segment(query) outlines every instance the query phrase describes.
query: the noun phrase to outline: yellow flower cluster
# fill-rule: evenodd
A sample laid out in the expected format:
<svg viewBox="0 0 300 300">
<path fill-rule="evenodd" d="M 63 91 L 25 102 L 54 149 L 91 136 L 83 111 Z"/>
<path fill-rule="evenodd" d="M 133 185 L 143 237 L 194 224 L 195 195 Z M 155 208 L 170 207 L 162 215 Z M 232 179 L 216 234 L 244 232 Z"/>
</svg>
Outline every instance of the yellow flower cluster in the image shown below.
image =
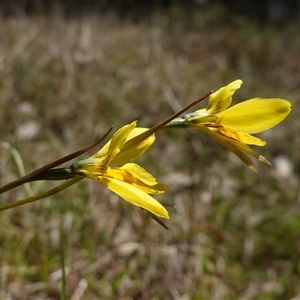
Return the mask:
<svg viewBox="0 0 300 300">
<path fill-rule="evenodd" d="M 52 169 L 48 168 L 39 172 L 34 172 L 17 181 L 0 188 L 1 193 L 29 181 L 40 180 L 67 179 L 63 184 L 43 194 L 22 200 L 12 205 L 0 207 L 0 211 L 16 206 L 41 199 L 60 191 L 84 178 L 89 178 L 100 183 L 127 201 L 149 212 L 153 218 L 159 222 L 158 217 L 168 219 L 169 215 L 163 205 L 153 198 L 151 194 L 161 194 L 166 191 L 166 187 L 156 181 L 155 177 L 133 161 L 142 155 L 155 142 L 155 132 L 161 128 L 170 129 L 176 127 L 182 128 L 193 127 L 201 130 L 207 133 L 236 155 L 248 166 L 253 170 L 257 170 L 249 156 L 253 156 L 262 162 L 269 163 L 267 159 L 253 151 L 249 145 L 263 146 L 267 143 L 252 135 L 272 128 L 286 118 L 291 109 L 291 104 L 287 100 L 275 98 L 270 99 L 254 98 L 230 107 L 233 93 L 242 85 L 242 80 L 237 80 L 210 94 L 207 108 L 180 116 L 186 110 L 203 99 L 198 100 L 173 116 L 155 126 L 151 129 L 136 127 L 136 122 L 126 125 L 119 129 L 100 151 L 87 159 L 81 160 L 67 168 Z M 77 152 L 82 154 L 85 150 Z"/>
<path fill-rule="evenodd" d="M 229 108 L 233 94 L 242 84 L 242 80 L 237 80 L 211 94 L 208 101 L 208 107 L 175 119 L 168 123 L 165 127 L 195 127 L 209 134 L 235 154 L 247 165 L 256 172 L 257 170 L 248 155 L 254 156 L 261 161 L 269 163 L 265 158 L 252 150 L 248 145 L 264 146 L 266 143 L 260 139 L 251 135 L 270 129 L 282 121 L 290 112 L 290 103 L 286 100 L 275 98 L 270 99 L 256 98 L 245 101 Z M 147 150 L 153 143 L 155 139 L 154 134 L 144 140 L 139 144 L 123 151 L 125 143 L 148 129 L 144 128 L 136 128 L 136 121 L 119 129 L 108 143 L 97 153 L 87 160 L 83 160 L 72 166 L 76 174 L 90 178 L 99 182 L 127 201 L 146 210 L 162 218 L 169 218 L 168 213 L 164 207 L 148 194 L 160 194 L 165 192 L 166 188 L 161 184 L 157 183 L 156 179 L 140 166 L 131 162 Z M 121 166 L 110 166 L 112 164 Z"/>
</svg>

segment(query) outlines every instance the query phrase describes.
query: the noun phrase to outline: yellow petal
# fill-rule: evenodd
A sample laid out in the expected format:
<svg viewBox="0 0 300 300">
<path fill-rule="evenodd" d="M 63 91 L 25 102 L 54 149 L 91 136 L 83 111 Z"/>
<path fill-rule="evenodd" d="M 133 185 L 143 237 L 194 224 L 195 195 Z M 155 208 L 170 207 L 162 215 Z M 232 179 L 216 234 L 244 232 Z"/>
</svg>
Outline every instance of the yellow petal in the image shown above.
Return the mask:
<svg viewBox="0 0 300 300">
<path fill-rule="evenodd" d="M 232 96 L 236 90 L 240 88 L 242 81 L 240 80 L 234 80 L 236 81 L 232 82 L 226 86 L 221 88 L 212 94 L 210 95 L 208 105 L 206 110 L 213 114 L 221 112 L 228 108 L 230 105 L 232 100 Z"/>
<path fill-rule="evenodd" d="M 286 118 L 289 113 L 291 109 L 291 105 L 289 101 L 283 99 L 275 98 L 268 99 L 262 98 L 254 98 L 249 100 L 245 101 L 233 106 L 226 110 L 218 114 L 219 119 L 220 118 L 219 122 L 222 126 L 230 128 L 236 131 L 251 133 L 258 133 L 269 129 L 273 127 L 279 123 Z"/>
<path fill-rule="evenodd" d="M 226 140 L 225 142 L 231 149 L 235 149 L 236 152 L 233 151 L 234 153 L 239 152 L 245 153 L 254 157 L 260 161 L 265 163 L 271 165 L 271 164 L 266 158 L 261 155 L 260 155 L 257 153 L 247 145 L 230 139 L 224 139 Z M 236 155 L 239 157 L 240 157 L 237 153 Z M 227 137 L 222 137 L 225 138 Z"/>
<path fill-rule="evenodd" d="M 262 156 L 258 154 L 254 151 L 247 145 L 238 141 L 234 140 L 215 131 L 209 129 L 205 127 L 200 127 L 198 128 L 206 132 L 219 142 L 229 150 L 235 154 L 243 162 L 254 171 L 258 172 L 257 168 L 254 165 L 252 161 L 247 155 L 247 154 L 252 156 L 263 162 L 268 164 L 271 165 L 269 161 Z"/>
<path fill-rule="evenodd" d="M 126 182 L 138 188 L 148 194 L 161 194 L 166 192 L 166 187 L 156 181 L 154 177 L 141 167 L 135 164 L 130 163 L 125 165 L 120 168 L 116 168 L 110 167 L 107 170 L 106 176 L 112 178 L 122 181 Z"/>
<path fill-rule="evenodd" d="M 256 137 L 250 135 L 250 134 L 242 132 L 238 132 L 226 127 L 226 128 L 222 126 L 217 126 L 218 130 L 224 135 L 231 138 L 236 140 L 242 143 L 250 145 L 263 146 L 267 143 Z"/>
<path fill-rule="evenodd" d="M 154 143 L 155 139 L 155 135 L 154 134 L 149 137 L 137 145 L 128 149 L 124 151 L 120 151 L 113 160 L 112 162 L 116 164 L 122 165 L 132 161 L 139 157 L 140 156 Z M 148 128 L 141 128 L 137 127 L 139 128 L 134 128 L 129 135 L 126 141 L 127 142 L 135 137 L 148 130 Z"/>
<path fill-rule="evenodd" d="M 92 156 L 94 158 L 100 158 L 104 156 L 110 157 L 108 163 L 115 158 L 116 155 L 118 154 L 128 138 L 130 134 L 134 129 L 136 125 L 136 121 L 135 121 L 120 128 L 113 136 L 104 146 L 102 149 Z"/>
<path fill-rule="evenodd" d="M 234 145 L 233 140 L 225 139 L 223 136 L 219 135 L 221 137 L 217 140 L 221 143 L 229 150 L 233 153 L 245 164 L 251 169 L 255 172 L 258 173 L 258 171 L 257 169 L 250 158 L 246 155 L 242 149 L 236 145 Z"/>
<path fill-rule="evenodd" d="M 167 188 L 164 185 L 157 182 L 155 177 L 154 177 L 143 168 L 140 166 L 136 164 L 132 163 L 128 163 L 119 168 L 122 170 L 125 170 L 131 174 L 140 181 L 142 182 L 149 187 L 153 191 L 147 193 L 157 194 L 161 194 L 165 192 L 166 192 Z"/>
<path fill-rule="evenodd" d="M 142 208 L 160 217 L 164 218 L 169 219 L 168 211 L 156 200 L 152 197 L 146 193 L 135 187 L 125 182 L 114 179 L 113 178 L 101 177 L 100 182 L 109 189 L 118 195 L 125 200 L 132 204 Z"/>
</svg>

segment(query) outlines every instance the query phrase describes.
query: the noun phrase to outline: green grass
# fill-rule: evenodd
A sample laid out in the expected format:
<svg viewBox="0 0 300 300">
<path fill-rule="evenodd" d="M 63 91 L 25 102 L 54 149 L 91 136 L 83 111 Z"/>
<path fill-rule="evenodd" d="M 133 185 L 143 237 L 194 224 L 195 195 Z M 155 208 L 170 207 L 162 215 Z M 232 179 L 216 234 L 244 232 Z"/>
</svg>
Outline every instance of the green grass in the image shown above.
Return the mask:
<svg viewBox="0 0 300 300">
<path fill-rule="evenodd" d="M 64 261 L 66 268 L 66 299 L 279 299 L 296 298 L 300 293 L 299 237 L 300 233 L 299 198 L 300 125 L 299 118 L 300 71 L 297 63 L 299 51 L 298 23 L 280 28 L 268 25 L 263 28 L 239 18 L 225 23 L 219 11 L 197 15 L 189 23 L 179 17 L 163 16 L 138 24 L 117 21 L 112 17 L 95 17 L 65 20 L 59 17 L 6 19 L 0 19 L 0 186 L 22 175 L 22 165 L 28 172 L 94 142 L 111 126 L 116 128 L 134 120 L 139 120 L 139 126 L 152 126 L 195 99 L 238 78 L 243 79 L 244 84 L 234 97 L 234 103 L 256 96 L 286 98 L 294 104 L 292 114 L 276 128 L 260 136 L 267 141 L 267 146 L 257 151 L 275 163 L 279 157 L 284 158 L 292 165 L 291 173 L 284 177 L 278 164 L 273 167 L 257 163 L 260 173 L 255 174 L 208 136 L 195 130 L 162 132 L 157 135 L 157 142 L 139 161 L 146 169 L 168 185 L 169 191 L 158 199 L 176 205 L 177 209 L 170 209 L 169 231 L 165 230 L 145 214 L 94 182 L 86 180 L 53 197 L 0 213 L 0 299 L 61 299 L 61 259 L 60 232 L 64 232 Z M 1 195 L 2 205 L 48 189 L 56 183 L 35 182 L 27 189 L 22 187 Z"/>
</svg>

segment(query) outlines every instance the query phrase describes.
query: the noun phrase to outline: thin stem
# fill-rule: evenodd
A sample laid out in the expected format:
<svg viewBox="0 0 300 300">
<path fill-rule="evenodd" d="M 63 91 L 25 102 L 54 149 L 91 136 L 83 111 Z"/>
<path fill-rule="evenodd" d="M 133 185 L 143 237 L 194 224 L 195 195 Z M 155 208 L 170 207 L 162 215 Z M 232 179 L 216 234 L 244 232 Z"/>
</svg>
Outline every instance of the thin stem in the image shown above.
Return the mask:
<svg viewBox="0 0 300 300">
<path fill-rule="evenodd" d="M 7 184 L 4 186 L 0 188 L 0 194 L 1 194 L 33 180 L 34 180 L 34 178 L 55 167 L 73 159 L 86 152 L 90 150 L 99 144 L 106 138 L 113 128 L 114 127 L 110 127 L 110 128 L 97 142 L 90 146 L 78 151 L 72 153 L 59 159 L 52 162 L 16 180 Z"/>
<path fill-rule="evenodd" d="M 24 199 L 17 201 L 14 202 L 6 205 L 0 206 L 0 211 L 8 210 L 8 209 L 16 207 L 42 199 L 47 197 L 58 193 L 72 185 L 84 179 L 83 177 L 77 177 L 79 178 L 75 178 L 69 179 L 65 181 L 61 184 L 52 189 L 45 192 L 41 194 Z"/>
</svg>

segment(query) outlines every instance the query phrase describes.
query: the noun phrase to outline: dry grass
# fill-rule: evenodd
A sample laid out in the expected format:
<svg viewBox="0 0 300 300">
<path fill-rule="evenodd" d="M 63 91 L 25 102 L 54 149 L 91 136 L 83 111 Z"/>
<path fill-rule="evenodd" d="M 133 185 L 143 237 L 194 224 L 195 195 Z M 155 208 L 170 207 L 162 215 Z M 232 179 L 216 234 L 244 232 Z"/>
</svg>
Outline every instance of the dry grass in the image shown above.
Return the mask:
<svg viewBox="0 0 300 300">
<path fill-rule="evenodd" d="M 60 292 L 62 251 L 59 240 L 63 239 L 68 299 L 280 299 L 295 298 L 300 294 L 299 265 L 299 174 L 300 158 L 298 133 L 300 129 L 299 114 L 300 75 L 299 64 L 300 43 L 297 23 L 280 29 L 269 26 L 261 29 L 239 18 L 228 23 L 216 18 L 212 12 L 193 17 L 189 24 L 173 17 L 157 17 L 153 21 L 137 24 L 116 21 L 113 17 L 95 17 L 66 20 L 58 17 L 27 19 L 1 19 L 0 25 L 0 186 L 22 175 L 24 168 L 27 172 L 95 141 L 112 125 L 116 128 L 137 118 L 140 126 L 151 126 L 166 118 L 179 108 L 211 90 L 216 89 L 236 78 L 243 78 L 244 86 L 235 94 L 235 102 L 257 96 L 286 98 L 293 103 L 293 113 L 283 124 L 263 135 L 268 143 L 266 149 L 257 150 L 274 162 L 274 168 L 259 164 L 260 174 L 256 175 L 209 137 L 197 131 L 162 132 L 158 135 L 156 145 L 139 160 L 143 166 L 170 187 L 168 193 L 158 199 L 177 205 L 177 210 L 171 210 L 170 230 L 166 231 L 143 213 L 94 182 L 85 181 L 51 198 L 1 213 L 0 254 L 0 299 L 60 299 Z M 46 190 L 55 183 L 38 182 L 0 196 L 3 204 Z"/>
</svg>

